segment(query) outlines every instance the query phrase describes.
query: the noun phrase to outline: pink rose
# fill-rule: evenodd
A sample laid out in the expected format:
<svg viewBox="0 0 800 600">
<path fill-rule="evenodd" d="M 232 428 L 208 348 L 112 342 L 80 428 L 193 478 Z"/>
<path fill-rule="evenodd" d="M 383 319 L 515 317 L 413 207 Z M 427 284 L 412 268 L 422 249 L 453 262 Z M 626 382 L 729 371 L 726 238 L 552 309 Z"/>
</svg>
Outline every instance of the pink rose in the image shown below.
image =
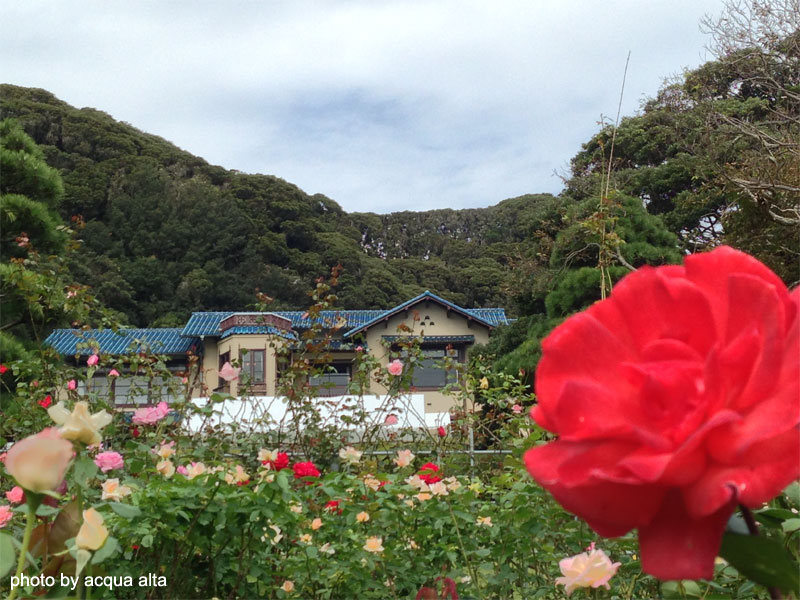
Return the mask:
<svg viewBox="0 0 800 600">
<path fill-rule="evenodd" d="M 97 354 L 92 354 L 87 360 L 87 365 L 90 366 L 95 366 L 99 363 L 99 358 Z"/>
<path fill-rule="evenodd" d="M 515 414 L 519 414 L 523 411 L 523 407 L 521 405 L 515 404 L 512 406 L 512 410 Z"/>
<path fill-rule="evenodd" d="M 386 426 L 390 426 L 394 425 L 398 423 L 398 417 L 392 414 L 389 414 L 385 419 L 383 425 Z"/>
<path fill-rule="evenodd" d="M 109 371 L 108 375 L 112 377 L 117 377 L 121 374 L 115 369 L 113 368 Z"/>
<path fill-rule="evenodd" d="M 387 369 L 390 374 L 394 376 L 398 376 L 402 374 L 403 370 L 403 363 L 399 359 L 395 359 L 388 365 Z"/>
<path fill-rule="evenodd" d="M 188 475 L 188 471 L 186 467 L 182 465 L 181 465 L 177 467 L 177 472 L 180 474 L 185 476 Z"/>
<path fill-rule="evenodd" d="M 124 467 L 124 464 L 122 455 L 114 451 L 107 451 L 98 454 L 94 460 L 95 464 L 99 467 L 102 472 L 105 473 L 113 469 L 119 469 Z"/>
<path fill-rule="evenodd" d="M 238 379 L 241 368 L 233 368 L 230 362 L 226 362 L 219 371 L 219 377 L 229 382 Z"/>
<path fill-rule="evenodd" d="M 56 489 L 62 481 L 73 455 L 73 448 L 70 442 L 61 437 L 57 428 L 47 428 L 14 444 L 8 451 L 6 459 L 6 469 L 25 490 L 37 493 Z"/>
<path fill-rule="evenodd" d="M 151 425 L 156 423 L 162 419 L 168 414 L 169 410 L 167 403 L 162 401 L 155 407 L 148 407 L 137 409 L 134 413 L 132 421 L 135 424 Z"/>
<path fill-rule="evenodd" d="M 73 379 L 68 382 L 68 390 L 72 391 L 76 390 L 77 386 L 77 383 L 75 379 Z"/>
<path fill-rule="evenodd" d="M 565 585 L 565 590 L 568 596 L 577 588 L 596 588 L 603 586 L 610 590 L 608 582 L 622 564 L 618 562 L 612 564 L 607 555 L 601 550 L 596 549 L 593 541 L 587 552 L 568 558 L 562 559 L 559 563 L 559 568 L 564 576 L 556 579 L 556 585 Z"/>
<path fill-rule="evenodd" d="M 7 500 L 13 504 L 18 504 L 24 501 L 24 492 L 22 488 L 18 486 L 15 486 L 9 491 L 5 493 Z"/>
<path fill-rule="evenodd" d="M 800 287 L 790 294 L 783 282 L 758 260 L 726 246 L 687 257 L 684 266 L 643 267 L 616 284 L 609 298 L 562 322 L 542 343 L 543 353 L 536 372 L 537 404 L 530 413 L 540 426 L 558 435 L 558 440 L 528 450 L 524 460 L 529 471 L 566 509 L 583 518 L 598 534 L 616 538 L 637 527 L 643 571 L 664 580 L 711 578 L 725 526 L 738 504 L 756 508 L 777 495 L 800 474 Z"/>
<path fill-rule="evenodd" d="M 2 505 L 0 508 L 0 528 L 3 528 L 13 517 L 13 513 L 11 507 L 8 505 Z"/>
</svg>

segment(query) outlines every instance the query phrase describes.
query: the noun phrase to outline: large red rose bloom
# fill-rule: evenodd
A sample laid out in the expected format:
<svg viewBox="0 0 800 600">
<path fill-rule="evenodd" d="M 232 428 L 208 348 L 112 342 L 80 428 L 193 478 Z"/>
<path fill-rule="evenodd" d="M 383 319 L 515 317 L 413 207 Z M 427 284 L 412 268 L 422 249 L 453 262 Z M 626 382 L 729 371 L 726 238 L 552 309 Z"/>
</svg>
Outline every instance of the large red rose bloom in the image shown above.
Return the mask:
<svg viewBox="0 0 800 600">
<path fill-rule="evenodd" d="M 537 404 L 530 415 L 541 426 L 559 435 L 556 441 L 528 450 L 524 459 L 530 474 L 568 510 L 583 518 L 598 534 L 613 537 L 638 528 L 643 570 L 661 579 L 711 578 L 724 527 L 738 503 L 755 508 L 777 495 L 800 474 L 800 287 L 791 293 L 777 276 L 754 258 L 726 246 L 710 252 L 686 257 L 685 265 L 638 269 L 617 284 L 609 298 L 566 320 L 543 343 L 543 355 L 536 374 Z"/>
</svg>

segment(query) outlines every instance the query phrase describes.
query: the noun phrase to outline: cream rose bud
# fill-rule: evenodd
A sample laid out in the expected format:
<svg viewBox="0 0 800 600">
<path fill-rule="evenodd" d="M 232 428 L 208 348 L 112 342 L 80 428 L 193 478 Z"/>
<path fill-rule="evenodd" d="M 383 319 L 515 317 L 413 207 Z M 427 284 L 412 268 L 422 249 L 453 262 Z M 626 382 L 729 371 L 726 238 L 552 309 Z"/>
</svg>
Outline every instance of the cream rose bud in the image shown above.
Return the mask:
<svg viewBox="0 0 800 600">
<path fill-rule="evenodd" d="M 169 478 L 173 476 L 175 472 L 175 468 L 173 463 L 169 460 L 161 460 L 156 466 L 156 470 L 162 475 L 167 478 Z"/>
<path fill-rule="evenodd" d="M 48 409 L 48 414 L 56 424 L 61 425 L 60 430 L 61 436 L 66 439 L 82 442 L 88 445 L 98 444 L 102 440 L 99 431 L 112 421 L 112 416 L 104 410 L 94 414 L 90 412 L 88 403 L 84 401 L 75 402 L 74 408 L 70 414 L 61 401 Z"/>
<path fill-rule="evenodd" d="M 81 549 L 92 550 L 97 550 L 102 547 L 108 537 L 109 533 L 104 524 L 103 516 L 93 508 L 83 511 L 83 522 L 75 539 L 76 546 Z"/>
<path fill-rule="evenodd" d="M 16 443 L 7 453 L 5 465 L 8 472 L 23 489 L 37 493 L 54 490 L 62 483 L 73 454 L 73 447 L 71 443 L 63 438 L 56 428 L 47 428 Z"/>
</svg>

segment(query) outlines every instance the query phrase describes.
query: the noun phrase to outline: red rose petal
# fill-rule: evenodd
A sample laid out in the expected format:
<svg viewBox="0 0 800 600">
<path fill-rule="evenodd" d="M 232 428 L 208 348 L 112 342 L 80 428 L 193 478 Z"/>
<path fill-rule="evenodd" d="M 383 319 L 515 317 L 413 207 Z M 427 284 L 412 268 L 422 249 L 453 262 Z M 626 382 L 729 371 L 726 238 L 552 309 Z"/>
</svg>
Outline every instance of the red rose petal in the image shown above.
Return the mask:
<svg viewBox="0 0 800 600">
<path fill-rule="evenodd" d="M 719 551 L 722 536 L 726 523 L 734 511 L 736 502 L 735 497 L 715 512 L 702 519 L 693 519 L 687 512 L 682 496 L 678 490 L 673 490 L 663 498 L 663 503 L 654 520 L 649 524 L 639 528 L 639 539 L 643 571 L 662 580 L 712 578 L 714 571 L 714 561 Z"/>
</svg>

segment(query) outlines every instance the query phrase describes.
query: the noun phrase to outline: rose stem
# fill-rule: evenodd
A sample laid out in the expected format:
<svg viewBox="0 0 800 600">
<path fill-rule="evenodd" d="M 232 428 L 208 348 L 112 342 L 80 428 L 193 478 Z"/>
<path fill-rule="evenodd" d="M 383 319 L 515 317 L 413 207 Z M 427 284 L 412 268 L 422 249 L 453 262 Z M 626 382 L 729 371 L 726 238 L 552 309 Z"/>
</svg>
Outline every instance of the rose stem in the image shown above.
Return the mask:
<svg viewBox="0 0 800 600">
<path fill-rule="evenodd" d="M 756 536 L 760 535 L 758 525 L 750 509 L 742 504 L 739 504 L 739 508 L 751 535 Z M 770 596 L 774 600 L 783 600 L 783 596 L 778 588 L 771 586 L 767 586 Z"/>
</svg>

